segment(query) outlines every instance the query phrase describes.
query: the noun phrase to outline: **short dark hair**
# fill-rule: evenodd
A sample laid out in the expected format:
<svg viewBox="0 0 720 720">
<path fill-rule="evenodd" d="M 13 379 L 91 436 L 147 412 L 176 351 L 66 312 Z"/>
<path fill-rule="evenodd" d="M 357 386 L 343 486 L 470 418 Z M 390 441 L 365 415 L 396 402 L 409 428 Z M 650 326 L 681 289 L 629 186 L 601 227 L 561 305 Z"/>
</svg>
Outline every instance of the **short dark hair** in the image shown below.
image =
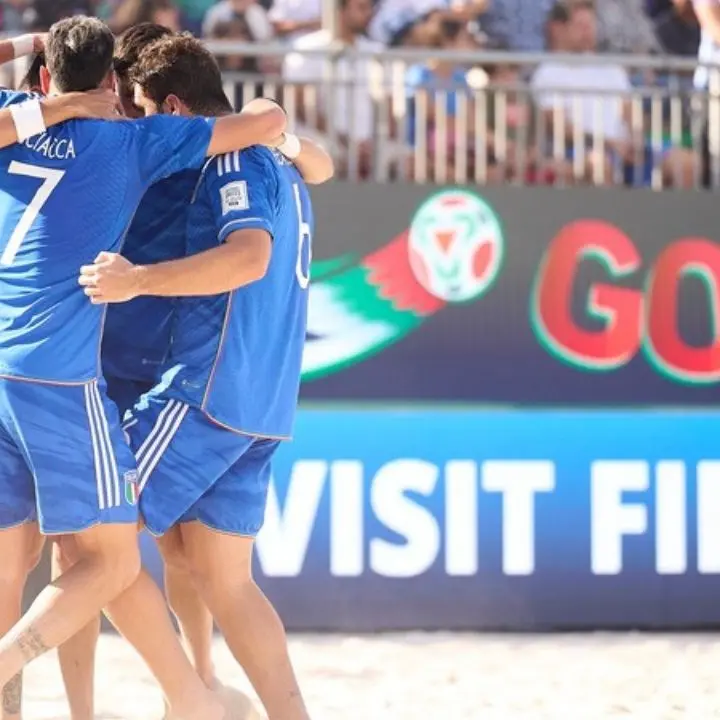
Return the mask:
<svg viewBox="0 0 720 720">
<path fill-rule="evenodd" d="M 185 104 L 192 113 L 199 115 L 214 115 L 232 111 L 232 107 L 224 92 L 220 69 L 214 57 L 201 42 L 188 33 L 160 38 L 142 51 L 138 60 L 130 72 L 130 80 L 139 86 L 147 97 L 160 107 L 170 95 L 175 95 Z"/>
<path fill-rule="evenodd" d="M 550 10 L 547 17 L 547 23 L 555 23 L 566 24 L 568 21 L 570 16 L 568 7 L 566 2 L 562 1 L 554 3 Z"/>
<path fill-rule="evenodd" d="M 59 21 L 50 28 L 45 46 L 45 52 L 48 70 L 59 92 L 86 91 L 98 88 L 112 69 L 114 46 L 114 37 L 108 26 L 98 19 L 85 16 L 77 16 Z"/>
<path fill-rule="evenodd" d="M 162 25 L 149 22 L 143 22 L 128 28 L 116 41 L 114 65 L 116 73 L 124 80 L 128 77 L 130 69 L 134 66 L 145 47 L 159 39 L 173 34 L 172 30 Z"/>
</svg>

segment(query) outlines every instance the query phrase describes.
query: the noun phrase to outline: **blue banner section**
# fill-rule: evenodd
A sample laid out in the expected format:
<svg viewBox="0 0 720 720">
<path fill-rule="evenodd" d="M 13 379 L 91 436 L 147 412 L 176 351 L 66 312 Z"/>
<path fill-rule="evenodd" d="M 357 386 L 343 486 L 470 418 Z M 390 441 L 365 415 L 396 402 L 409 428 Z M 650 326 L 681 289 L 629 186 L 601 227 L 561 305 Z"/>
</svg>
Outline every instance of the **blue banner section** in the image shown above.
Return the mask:
<svg viewBox="0 0 720 720">
<path fill-rule="evenodd" d="M 257 574 L 290 627 L 365 630 L 388 628 L 510 628 L 683 627 L 720 622 L 720 413 L 427 410 L 302 411 L 295 440 L 279 452 L 264 528 L 258 541 Z"/>
</svg>

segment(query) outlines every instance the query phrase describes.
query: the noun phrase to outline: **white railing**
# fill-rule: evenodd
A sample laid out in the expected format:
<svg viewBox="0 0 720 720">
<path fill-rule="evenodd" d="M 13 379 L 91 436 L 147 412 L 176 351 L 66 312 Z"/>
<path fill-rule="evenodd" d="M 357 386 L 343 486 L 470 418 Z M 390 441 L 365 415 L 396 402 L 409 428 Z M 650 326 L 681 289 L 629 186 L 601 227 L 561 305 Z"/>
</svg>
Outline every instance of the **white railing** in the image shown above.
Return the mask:
<svg viewBox="0 0 720 720">
<path fill-rule="evenodd" d="M 258 94 L 282 100 L 294 124 L 324 139 L 336 154 L 342 175 L 354 180 L 429 182 L 589 185 L 625 184 L 658 188 L 702 186 L 704 171 L 712 187 L 720 187 L 720 153 L 709 151 L 720 147 L 720 94 L 695 91 L 691 80 L 698 63 L 686 58 L 404 50 L 388 49 L 377 55 L 337 45 L 320 51 L 302 53 L 302 62 L 312 64 L 312 71 L 299 76 L 285 73 L 291 49 L 281 44 L 258 45 L 217 40 L 207 44 L 224 65 L 229 58 L 259 59 L 264 71 L 225 71 L 226 92 L 237 105 Z M 531 82 L 535 68 L 548 61 L 574 68 L 607 68 L 621 66 L 636 81 L 623 92 L 586 88 L 563 89 L 565 82 L 539 89 Z M 432 88 L 408 85 L 408 68 L 438 60 L 466 70 L 465 76 Z M 711 88 L 720 88 L 720 68 L 710 67 Z M 368 113 L 371 119 L 370 133 L 357 126 Z"/>
</svg>

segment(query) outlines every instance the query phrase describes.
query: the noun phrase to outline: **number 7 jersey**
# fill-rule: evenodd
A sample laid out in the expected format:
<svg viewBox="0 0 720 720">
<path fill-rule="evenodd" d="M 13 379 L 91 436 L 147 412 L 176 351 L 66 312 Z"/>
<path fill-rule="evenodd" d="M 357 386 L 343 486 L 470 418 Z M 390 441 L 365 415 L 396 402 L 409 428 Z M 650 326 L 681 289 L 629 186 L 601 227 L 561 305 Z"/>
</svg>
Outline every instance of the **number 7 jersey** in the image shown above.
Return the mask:
<svg viewBox="0 0 720 720">
<path fill-rule="evenodd" d="M 213 121 L 162 116 L 136 121 L 108 121 L 76 120 L 52 127 L 45 133 L 0 150 L 0 376 L 60 384 L 83 384 L 100 377 L 100 347 L 105 308 L 91 304 L 78 283 L 80 266 L 92 263 L 101 251 L 118 252 L 136 209 L 146 190 L 158 180 L 190 167 L 202 167 L 211 137 Z M 29 94 L 0 90 L 0 108 L 30 98 Z"/>
<path fill-rule="evenodd" d="M 260 280 L 223 295 L 199 298 L 182 298 L 177 304 L 168 363 L 158 393 L 199 408 L 219 424 L 233 431 L 255 436 L 284 439 L 291 435 L 298 397 L 302 359 L 306 330 L 313 219 L 309 193 L 297 169 L 278 153 L 261 147 L 254 147 L 244 151 L 214 158 L 205 167 L 188 215 L 187 250 L 188 256 L 219 246 L 236 230 L 263 229 L 272 237 L 272 254 L 266 275 Z"/>
</svg>

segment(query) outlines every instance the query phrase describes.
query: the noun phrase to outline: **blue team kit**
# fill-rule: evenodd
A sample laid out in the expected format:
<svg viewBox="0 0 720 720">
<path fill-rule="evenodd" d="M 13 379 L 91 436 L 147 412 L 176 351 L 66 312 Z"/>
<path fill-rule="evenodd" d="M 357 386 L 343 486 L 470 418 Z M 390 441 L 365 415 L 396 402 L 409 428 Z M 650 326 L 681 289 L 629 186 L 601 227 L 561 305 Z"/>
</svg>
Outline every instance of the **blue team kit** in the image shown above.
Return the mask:
<svg viewBox="0 0 720 720">
<path fill-rule="evenodd" d="M 37 519 L 44 533 L 74 532 L 101 522 L 135 522 L 140 488 L 140 507 L 152 532 L 160 534 L 177 522 L 197 520 L 222 531 L 253 536 L 262 525 L 272 457 L 278 442 L 292 434 L 305 332 L 313 218 L 307 189 L 295 167 L 275 152 L 260 147 L 205 161 L 213 121 L 157 116 L 139 121 L 71 121 L 0 153 L 0 173 L 9 175 L 0 186 L 0 468 L 0 529 Z M 88 301 L 77 282 L 78 269 L 104 250 L 122 253 L 135 263 L 156 262 L 208 250 L 243 228 L 260 228 L 273 236 L 273 252 L 267 275 L 258 282 L 218 297 L 172 299 L 145 297 L 104 310 Z M 161 378 L 128 416 L 124 435 L 115 399 L 123 412 Z M 0 107 L 28 98 L 22 93 L 2 92 Z"/>
<path fill-rule="evenodd" d="M 277 153 L 258 147 L 212 159 L 204 168 L 187 215 L 187 253 L 191 255 L 216 247 L 238 229 L 259 229 L 270 233 L 274 245 L 266 277 L 232 292 L 214 296 L 176 299 L 171 342 L 161 381 L 134 410 L 126 426 L 138 458 L 141 510 L 149 531 L 160 535 L 178 522 L 196 520 L 223 532 L 254 536 L 262 525 L 272 457 L 279 441 L 291 436 L 297 402 L 306 326 L 310 260 L 313 220 L 308 191 L 297 170 Z"/>
<path fill-rule="evenodd" d="M 37 518 L 44 533 L 74 532 L 98 523 L 135 521 L 137 510 L 123 484 L 137 482 L 135 464 L 127 449 L 117 410 L 108 400 L 99 365 L 104 309 L 89 303 L 78 283 L 79 266 L 91 263 L 101 251 L 118 251 L 140 200 L 151 185 L 184 169 L 201 166 L 210 142 L 213 120 L 158 116 L 136 121 L 69 121 L 22 143 L 0 150 L 0 423 L 0 528 Z M 24 93 L 0 91 L 0 108 L 30 98 Z"/>
</svg>

